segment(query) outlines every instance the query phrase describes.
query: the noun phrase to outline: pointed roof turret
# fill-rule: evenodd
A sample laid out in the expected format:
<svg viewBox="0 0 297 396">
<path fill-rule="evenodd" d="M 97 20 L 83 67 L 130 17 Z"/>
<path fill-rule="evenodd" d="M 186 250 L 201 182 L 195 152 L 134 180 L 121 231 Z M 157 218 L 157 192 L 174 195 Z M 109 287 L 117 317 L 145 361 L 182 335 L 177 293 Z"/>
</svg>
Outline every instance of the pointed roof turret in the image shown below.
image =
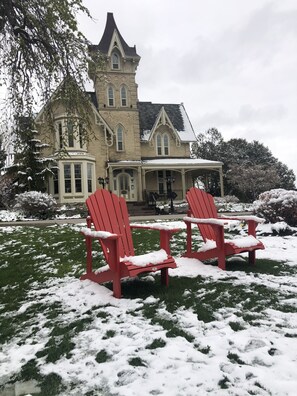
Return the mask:
<svg viewBox="0 0 297 396">
<path fill-rule="evenodd" d="M 102 37 L 98 45 L 90 45 L 89 48 L 91 50 L 95 50 L 107 55 L 110 53 L 111 47 L 115 46 L 116 43 L 120 47 L 121 47 L 126 57 L 135 57 L 140 58 L 136 51 L 136 46 L 130 47 L 125 41 L 119 31 L 115 22 L 114 18 L 113 13 L 107 13 L 107 17 L 105 29 Z M 118 39 L 119 43 L 114 41 Z"/>
</svg>

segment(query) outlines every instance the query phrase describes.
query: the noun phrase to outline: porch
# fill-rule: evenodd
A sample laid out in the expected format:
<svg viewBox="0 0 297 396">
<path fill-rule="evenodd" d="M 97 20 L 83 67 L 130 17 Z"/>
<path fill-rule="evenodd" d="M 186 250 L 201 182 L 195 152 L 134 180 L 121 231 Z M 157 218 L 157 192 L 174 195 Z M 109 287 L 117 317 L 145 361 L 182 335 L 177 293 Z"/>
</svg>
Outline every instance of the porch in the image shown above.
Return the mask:
<svg viewBox="0 0 297 396">
<path fill-rule="evenodd" d="M 118 195 L 123 197 L 129 202 L 145 202 L 150 206 L 154 206 L 156 201 L 165 203 L 169 201 L 172 207 L 172 201 L 185 201 L 186 192 L 191 187 L 195 185 L 198 177 L 201 172 L 219 172 L 221 195 L 224 196 L 222 168 L 223 163 L 216 161 L 212 161 L 200 159 L 182 158 L 164 158 L 162 159 L 144 159 L 140 161 L 121 161 L 108 163 L 107 169 L 110 182 L 109 188 Z"/>
</svg>

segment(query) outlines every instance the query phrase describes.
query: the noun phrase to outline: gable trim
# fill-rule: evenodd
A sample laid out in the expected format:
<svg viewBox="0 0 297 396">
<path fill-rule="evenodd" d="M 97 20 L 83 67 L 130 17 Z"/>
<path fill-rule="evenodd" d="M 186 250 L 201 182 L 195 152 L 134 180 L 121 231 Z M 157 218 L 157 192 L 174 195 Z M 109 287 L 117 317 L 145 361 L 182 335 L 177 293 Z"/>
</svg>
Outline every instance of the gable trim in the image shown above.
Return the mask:
<svg viewBox="0 0 297 396">
<path fill-rule="evenodd" d="M 174 136 L 176 140 L 176 143 L 180 143 L 180 139 L 179 135 L 173 125 L 168 115 L 165 110 L 164 106 L 162 106 L 160 111 L 157 117 L 152 129 L 151 128 L 150 137 L 149 135 L 148 141 L 151 141 L 153 138 L 158 128 L 163 125 L 168 126 L 170 130 L 171 129 Z"/>
<path fill-rule="evenodd" d="M 112 51 L 115 49 L 117 49 L 120 53 L 123 59 L 125 59 L 125 53 L 121 43 L 121 40 L 116 30 L 114 30 L 110 43 L 110 44 L 107 55 L 109 57 L 111 57 Z"/>
</svg>

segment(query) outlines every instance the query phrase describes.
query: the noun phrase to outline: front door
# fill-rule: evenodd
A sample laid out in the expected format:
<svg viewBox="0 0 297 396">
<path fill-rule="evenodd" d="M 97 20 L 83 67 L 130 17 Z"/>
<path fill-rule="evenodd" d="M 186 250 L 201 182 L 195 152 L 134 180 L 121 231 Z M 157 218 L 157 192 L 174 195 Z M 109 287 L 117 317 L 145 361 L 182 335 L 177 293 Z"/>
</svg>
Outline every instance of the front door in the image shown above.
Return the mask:
<svg viewBox="0 0 297 396">
<path fill-rule="evenodd" d="M 123 197 L 128 201 L 137 201 L 137 191 L 135 182 L 134 171 L 132 170 L 126 171 L 124 170 L 116 176 L 116 184 L 115 182 L 116 190 L 116 194 L 119 196 Z"/>
</svg>

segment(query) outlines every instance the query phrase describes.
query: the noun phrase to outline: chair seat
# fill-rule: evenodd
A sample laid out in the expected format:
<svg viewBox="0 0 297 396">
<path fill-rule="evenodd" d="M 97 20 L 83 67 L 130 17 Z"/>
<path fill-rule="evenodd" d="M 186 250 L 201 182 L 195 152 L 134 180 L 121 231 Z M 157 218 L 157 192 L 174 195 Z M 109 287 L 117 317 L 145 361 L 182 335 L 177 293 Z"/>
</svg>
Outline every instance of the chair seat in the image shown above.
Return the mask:
<svg viewBox="0 0 297 396">
<path fill-rule="evenodd" d="M 234 248 L 245 249 L 250 248 L 254 248 L 255 246 L 262 245 L 262 243 L 253 236 L 251 235 L 249 235 L 247 236 L 235 238 L 231 240 L 225 240 L 225 243 L 232 245 Z"/>
</svg>

